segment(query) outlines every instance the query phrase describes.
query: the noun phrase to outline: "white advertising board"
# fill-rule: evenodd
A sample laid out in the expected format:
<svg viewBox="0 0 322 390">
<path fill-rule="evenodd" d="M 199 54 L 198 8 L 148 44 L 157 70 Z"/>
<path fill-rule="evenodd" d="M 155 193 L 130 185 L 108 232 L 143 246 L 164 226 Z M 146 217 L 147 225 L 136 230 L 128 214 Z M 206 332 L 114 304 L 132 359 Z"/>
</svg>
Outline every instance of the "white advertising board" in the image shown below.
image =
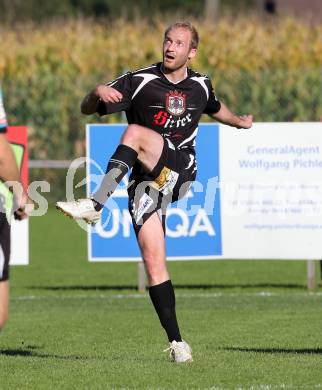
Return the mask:
<svg viewBox="0 0 322 390">
<path fill-rule="evenodd" d="M 11 248 L 10 265 L 29 265 L 29 223 L 28 219 L 20 221 L 12 220 L 11 225 Z"/>
<path fill-rule="evenodd" d="M 170 206 L 167 218 L 167 251 L 169 259 L 184 260 L 191 259 L 322 259 L 322 131 L 322 123 L 257 123 L 249 130 L 241 130 L 214 123 L 200 124 L 196 143 L 198 166 L 197 178 L 186 199 Z M 89 230 L 89 260 L 94 261 L 139 261 L 140 257 L 127 208 L 126 183 L 123 183 L 107 203 L 103 213 L 102 221 Z M 89 164 L 88 165 L 88 195 L 94 192 L 103 176 L 107 160 L 114 150 L 126 125 L 93 125 L 88 125 L 87 138 Z"/>
<path fill-rule="evenodd" d="M 251 130 L 238 132 L 228 127 L 220 126 L 220 164 L 222 241 L 223 257 L 227 258 L 268 259 L 322 259 L 322 123 L 256 123 Z"/>
</svg>

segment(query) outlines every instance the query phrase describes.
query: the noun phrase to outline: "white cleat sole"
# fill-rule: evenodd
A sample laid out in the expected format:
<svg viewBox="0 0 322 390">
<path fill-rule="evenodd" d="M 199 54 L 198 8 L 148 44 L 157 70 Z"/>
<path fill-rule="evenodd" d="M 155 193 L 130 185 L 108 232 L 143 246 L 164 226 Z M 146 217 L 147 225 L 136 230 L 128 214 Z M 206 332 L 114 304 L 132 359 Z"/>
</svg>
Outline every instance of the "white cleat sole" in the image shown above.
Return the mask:
<svg viewBox="0 0 322 390">
<path fill-rule="evenodd" d="M 75 218 L 69 213 L 61 207 L 59 205 L 57 201 L 56 205 L 56 209 L 63 213 L 65 216 L 76 221 L 81 221 L 81 220 L 87 223 L 88 225 L 95 226 L 99 220 L 99 219 L 93 221 L 85 218 Z"/>
</svg>

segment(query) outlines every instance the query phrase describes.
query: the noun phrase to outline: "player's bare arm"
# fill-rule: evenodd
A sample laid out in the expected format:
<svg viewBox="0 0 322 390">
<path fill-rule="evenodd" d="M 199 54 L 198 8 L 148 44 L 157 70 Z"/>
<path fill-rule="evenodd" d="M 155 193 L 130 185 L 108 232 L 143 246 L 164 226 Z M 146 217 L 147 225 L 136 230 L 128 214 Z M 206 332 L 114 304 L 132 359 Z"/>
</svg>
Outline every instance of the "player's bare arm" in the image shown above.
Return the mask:
<svg viewBox="0 0 322 390">
<path fill-rule="evenodd" d="M 215 114 L 211 114 L 210 116 L 217 121 L 227 125 L 235 127 L 241 129 L 248 129 L 252 127 L 253 120 L 253 116 L 249 115 L 239 116 L 231 112 L 225 104 L 221 103 L 221 107 L 219 111 Z"/>
<path fill-rule="evenodd" d="M 102 101 L 106 103 L 117 103 L 121 101 L 123 97 L 121 93 L 114 88 L 106 85 L 100 84 L 95 89 L 85 96 L 81 104 L 81 112 L 86 115 L 90 115 L 96 112 L 99 101 Z"/>
<path fill-rule="evenodd" d="M 6 138 L 5 134 L 0 134 L 0 180 L 4 182 L 9 181 L 20 181 L 20 173 L 15 160 L 14 154 Z"/>
<path fill-rule="evenodd" d="M 32 212 L 33 212 L 34 208 L 34 204 L 25 191 L 23 191 L 21 195 L 18 199 L 16 199 L 17 204 L 16 205 L 16 209 L 14 213 L 14 216 L 16 220 L 22 220 L 29 217 Z"/>
<path fill-rule="evenodd" d="M 26 218 L 33 208 L 32 202 L 24 190 L 22 184 L 19 170 L 12 150 L 9 143 L 6 138 L 5 134 L 0 134 L 0 180 L 4 182 L 16 183 L 16 185 L 10 185 L 9 189 L 13 192 L 15 199 L 17 209 L 14 216 L 18 219 L 22 219 Z"/>
</svg>

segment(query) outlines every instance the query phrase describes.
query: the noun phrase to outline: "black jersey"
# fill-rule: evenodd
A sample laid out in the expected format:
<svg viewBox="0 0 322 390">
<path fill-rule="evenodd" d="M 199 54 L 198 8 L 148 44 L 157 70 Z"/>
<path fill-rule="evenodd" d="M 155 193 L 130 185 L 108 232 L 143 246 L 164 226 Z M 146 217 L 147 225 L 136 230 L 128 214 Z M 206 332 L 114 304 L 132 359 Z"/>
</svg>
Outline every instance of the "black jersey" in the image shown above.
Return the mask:
<svg viewBox="0 0 322 390">
<path fill-rule="evenodd" d="M 118 103 L 109 103 L 99 102 L 97 111 L 100 115 L 104 115 L 122 111 L 126 112 L 127 119 L 129 124 L 137 124 L 155 130 L 164 137 L 169 139 L 179 149 L 186 149 L 194 154 L 195 138 L 198 131 L 198 123 L 203 112 L 209 114 L 218 112 L 221 106 L 213 91 L 210 79 L 188 68 L 186 78 L 178 83 L 173 83 L 167 79 L 161 70 L 161 62 L 146 68 L 124 74 L 115 80 L 107 84 L 122 93 L 123 97 L 122 101 Z"/>
</svg>

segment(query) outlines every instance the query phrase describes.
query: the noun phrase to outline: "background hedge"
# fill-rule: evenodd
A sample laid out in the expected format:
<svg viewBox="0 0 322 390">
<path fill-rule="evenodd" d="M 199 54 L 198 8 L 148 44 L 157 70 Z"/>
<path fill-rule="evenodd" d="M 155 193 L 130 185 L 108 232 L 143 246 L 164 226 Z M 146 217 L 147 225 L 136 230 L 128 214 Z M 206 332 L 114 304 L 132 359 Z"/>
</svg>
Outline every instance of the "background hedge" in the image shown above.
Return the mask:
<svg viewBox="0 0 322 390">
<path fill-rule="evenodd" d="M 129 69 L 136 69 L 160 60 L 163 31 L 166 26 L 161 20 L 156 19 L 153 24 L 142 20 L 127 22 L 121 19 L 107 25 L 90 20 L 79 20 L 52 23 L 35 28 L 34 24 L 21 24 L 12 29 L 2 27 L 0 31 L 0 77 L 2 81 L 10 124 L 27 124 L 30 129 L 30 158 L 70 158 L 84 153 L 84 124 L 89 121 L 99 122 L 98 116 L 86 117 L 80 114 L 79 105 L 83 96 L 98 83 L 110 80 Z M 245 17 L 235 20 L 227 18 L 215 25 L 204 24 L 200 19 L 194 21 L 200 32 L 201 42 L 198 56 L 191 65 L 195 69 L 207 74 L 212 78 L 217 95 L 238 113 L 253 113 L 256 121 L 314 121 L 319 119 L 322 111 L 322 25 L 310 26 L 292 19 L 264 23 L 260 20 Z M 118 121 L 123 118 L 118 115 L 113 115 L 103 121 Z"/>
</svg>

